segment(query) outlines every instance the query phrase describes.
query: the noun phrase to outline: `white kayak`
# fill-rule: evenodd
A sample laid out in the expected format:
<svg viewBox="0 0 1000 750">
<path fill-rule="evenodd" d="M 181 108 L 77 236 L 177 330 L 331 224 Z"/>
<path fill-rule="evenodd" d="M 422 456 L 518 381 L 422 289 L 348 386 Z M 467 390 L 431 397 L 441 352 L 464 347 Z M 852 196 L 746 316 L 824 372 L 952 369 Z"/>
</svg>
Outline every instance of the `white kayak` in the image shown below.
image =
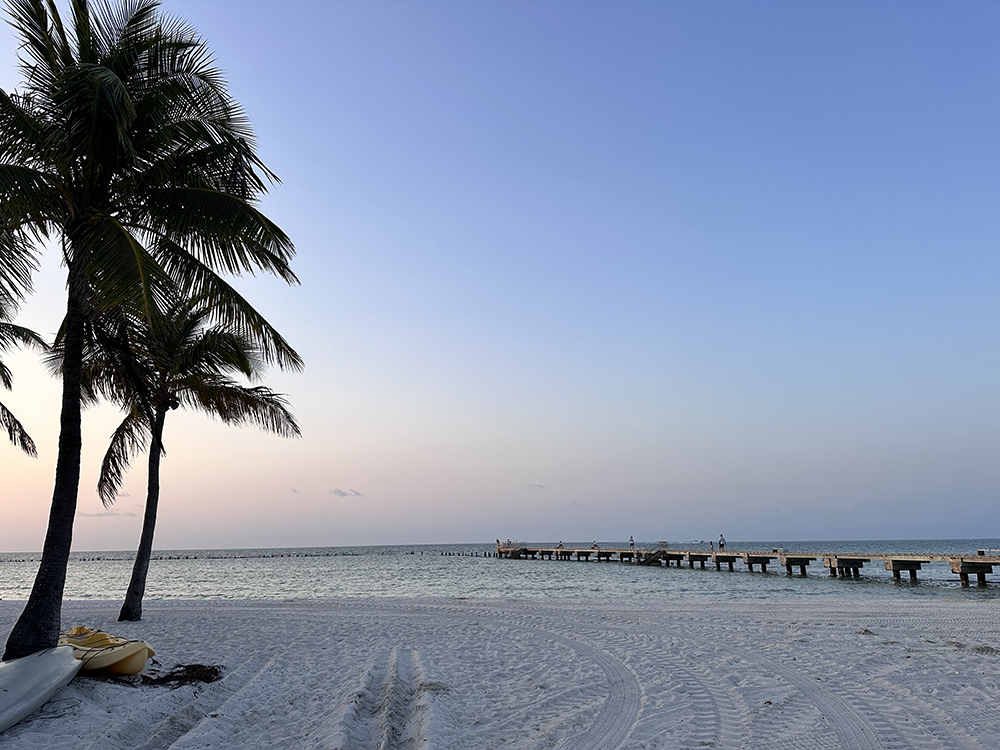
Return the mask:
<svg viewBox="0 0 1000 750">
<path fill-rule="evenodd" d="M 80 671 L 81 661 L 74 656 L 73 648 L 67 646 L 58 646 L 17 659 L 0 662 L 0 733 L 32 713 L 50 699 L 57 690 L 65 685 Z"/>
</svg>

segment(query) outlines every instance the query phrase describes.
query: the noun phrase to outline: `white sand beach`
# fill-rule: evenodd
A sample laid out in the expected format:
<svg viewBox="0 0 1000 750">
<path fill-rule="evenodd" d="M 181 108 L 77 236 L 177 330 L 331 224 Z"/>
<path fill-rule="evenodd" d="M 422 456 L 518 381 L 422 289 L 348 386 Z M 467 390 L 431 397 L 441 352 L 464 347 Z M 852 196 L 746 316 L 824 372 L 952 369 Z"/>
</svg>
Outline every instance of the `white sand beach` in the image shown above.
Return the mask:
<svg viewBox="0 0 1000 750">
<path fill-rule="evenodd" d="M 506 748 L 763 748 L 783 750 L 829 748 L 1000 748 L 1000 604 L 962 601 L 679 601 L 633 607 L 617 602 L 421 599 L 148 602 L 141 623 L 116 623 L 117 603 L 66 602 L 63 625 L 85 624 L 151 642 L 157 653 L 146 674 L 162 674 L 182 664 L 222 664 L 223 679 L 173 688 L 77 678 L 36 714 L 0 736 L 0 748 L 125 750 L 175 748 L 324 748 L 330 750 Z M 6 635 L 22 603 L 0 601 L 0 632 Z"/>
</svg>

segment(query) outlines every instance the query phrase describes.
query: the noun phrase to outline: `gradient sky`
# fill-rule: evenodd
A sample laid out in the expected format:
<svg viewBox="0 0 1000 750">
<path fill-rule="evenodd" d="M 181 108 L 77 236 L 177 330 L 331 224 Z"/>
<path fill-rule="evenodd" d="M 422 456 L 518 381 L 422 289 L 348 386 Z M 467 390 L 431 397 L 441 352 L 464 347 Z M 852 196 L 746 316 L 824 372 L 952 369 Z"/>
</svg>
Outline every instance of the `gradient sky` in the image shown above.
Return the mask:
<svg viewBox="0 0 1000 750">
<path fill-rule="evenodd" d="M 204 35 L 257 128 L 263 159 L 281 178 L 263 207 L 296 241 L 297 289 L 263 277 L 239 285 L 306 358 L 303 374 L 274 373 L 267 384 L 289 395 L 305 436 L 297 441 L 222 426 L 199 414 L 174 412 L 168 417 L 157 548 L 177 548 L 537 540 L 766 539 L 1000 537 L 1000 5 L 994 2 L 542 2 L 305 2 L 165 0 L 164 9 L 188 20 Z M 1 551 L 41 549 L 54 472 L 59 387 L 28 353 L 8 354 L 16 389 L 0 395 L 39 442 L 39 460 L 0 445 Z M 146 460 L 138 460 L 113 511 L 104 511 L 94 490 L 99 462 L 119 414 L 106 406 L 86 412 L 84 466 L 75 549 L 131 549 L 138 543 Z M 18 321 L 51 335 L 60 320 L 64 278 L 52 255 Z M 13 37 L 0 35 L 0 86 L 9 91 L 18 82 Z"/>
</svg>

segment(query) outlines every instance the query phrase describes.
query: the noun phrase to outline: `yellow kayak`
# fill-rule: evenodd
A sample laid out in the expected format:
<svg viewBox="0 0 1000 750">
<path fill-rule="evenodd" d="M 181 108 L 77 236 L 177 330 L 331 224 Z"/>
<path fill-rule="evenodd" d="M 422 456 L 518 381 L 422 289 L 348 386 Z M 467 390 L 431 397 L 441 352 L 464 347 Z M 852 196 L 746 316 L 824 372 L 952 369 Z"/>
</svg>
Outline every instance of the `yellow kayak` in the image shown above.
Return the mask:
<svg viewBox="0 0 1000 750">
<path fill-rule="evenodd" d="M 145 641 L 129 640 L 114 636 L 107 633 L 82 626 L 75 626 L 60 637 L 59 644 L 72 646 L 75 656 L 82 661 L 82 670 L 89 671 L 103 669 L 116 674 L 131 675 L 138 674 L 144 667 L 147 659 L 154 655 L 154 651 Z"/>
</svg>

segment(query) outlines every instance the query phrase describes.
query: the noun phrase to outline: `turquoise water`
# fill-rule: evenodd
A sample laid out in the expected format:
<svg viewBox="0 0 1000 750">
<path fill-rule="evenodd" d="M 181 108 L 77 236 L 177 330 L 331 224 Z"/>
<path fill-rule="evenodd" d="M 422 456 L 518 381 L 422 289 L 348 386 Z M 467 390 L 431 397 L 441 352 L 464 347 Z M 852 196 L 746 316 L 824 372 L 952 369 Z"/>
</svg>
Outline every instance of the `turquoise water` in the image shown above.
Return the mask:
<svg viewBox="0 0 1000 750">
<path fill-rule="evenodd" d="M 489 544 L 159 551 L 153 557 L 147 587 L 146 599 L 269 599 L 406 596 L 516 598 L 619 598 L 631 601 L 690 597 L 776 599 L 819 597 L 827 599 L 941 597 L 959 599 L 1000 599 L 1000 567 L 988 586 L 963 589 L 946 563 L 932 563 L 919 572 L 919 582 L 894 582 L 878 560 L 868 564 L 856 580 L 831 579 L 819 560 L 813 563 L 806 577 L 788 575 L 778 566 L 764 574 L 750 573 L 738 562 L 735 571 L 693 568 L 660 568 L 610 563 L 496 559 L 489 556 L 495 545 Z M 1000 539 L 956 540 L 781 541 L 730 542 L 727 551 L 784 549 L 789 552 L 957 554 L 974 555 L 978 549 L 1000 549 Z M 132 554 L 125 552 L 73 553 L 64 597 L 68 599 L 120 599 L 131 574 Z M 39 555 L 0 553 L 0 599 L 26 599 L 37 568 Z M 680 541 L 669 546 L 687 549 L 708 548 L 709 544 Z M 604 548 L 627 547 L 625 542 L 599 540 Z M 590 547 L 590 542 L 563 542 L 568 547 Z M 637 547 L 655 547 L 655 542 L 639 543 Z M 538 546 L 555 542 L 529 542 Z"/>
</svg>

